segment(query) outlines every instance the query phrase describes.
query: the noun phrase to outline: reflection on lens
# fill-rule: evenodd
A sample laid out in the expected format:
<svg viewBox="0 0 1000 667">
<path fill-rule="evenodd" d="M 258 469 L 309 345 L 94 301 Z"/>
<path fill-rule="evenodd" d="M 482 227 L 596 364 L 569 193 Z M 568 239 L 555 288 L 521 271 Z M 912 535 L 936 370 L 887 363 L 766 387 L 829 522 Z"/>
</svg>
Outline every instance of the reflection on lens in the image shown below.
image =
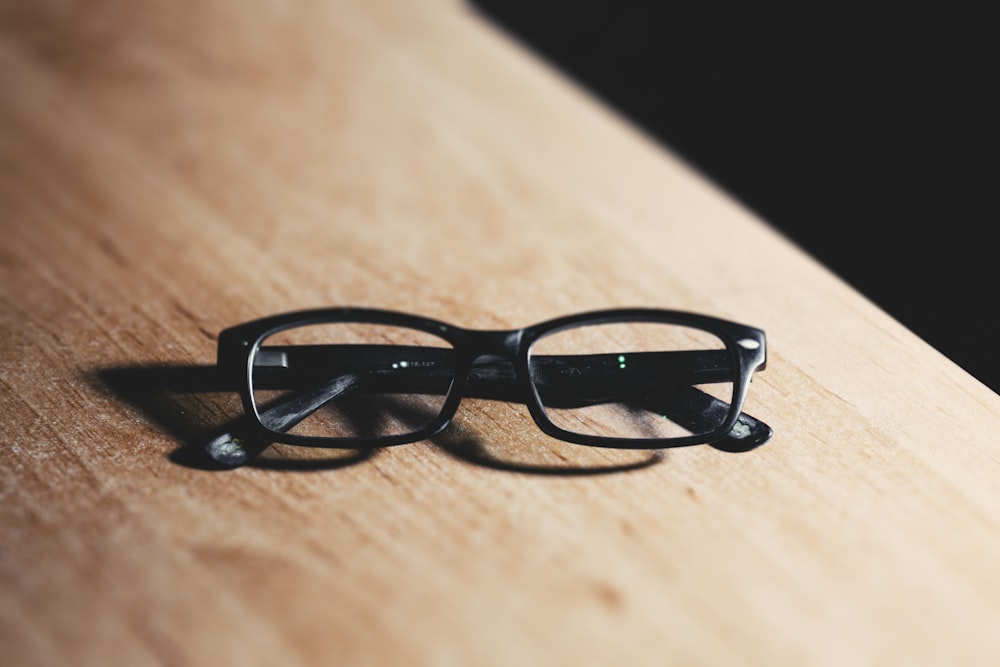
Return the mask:
<svg viewBox="0 0 1000 667">
<path fill-rule="evenodd" d="M 264 426 L 273 431 L 316 438 L 370 438 L 411 434 L 427 426 L 440 414 L 454 378 L 454 351 L 447 341 L 426 332 L 403 327 L 351 322 L 310 325 L 283 330 L 264 339 L 254 354 L 251 378 L 251 387 L 257 417 Z"/>
<path fill-rule="evenodd" d="M 549 420 L 562 430 L 581 435 L 640 440 L 675 438 L 707 434 L 721 427 L 729 414 L 737 373 L 732 355 L 722 340 L 713 333 L 691 327 L 664 323 L 628 322 L 584 326 L 555 332 L 538 340 L 530 349 L 529 366 L 532 382 Z"/>
</svg>

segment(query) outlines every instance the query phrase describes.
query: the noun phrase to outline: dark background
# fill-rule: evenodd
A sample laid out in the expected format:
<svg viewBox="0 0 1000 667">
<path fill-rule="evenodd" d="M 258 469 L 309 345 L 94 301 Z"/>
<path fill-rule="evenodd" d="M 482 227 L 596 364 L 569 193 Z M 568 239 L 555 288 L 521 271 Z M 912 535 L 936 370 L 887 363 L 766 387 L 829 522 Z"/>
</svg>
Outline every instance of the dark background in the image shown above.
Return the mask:
<svg viewBox="0 0 1000 667">
<path fill-rule="evenodd" d="M 876 4 L 860 9 L 812 8 L 769 13 L 757 7 L 700 9 L 649 0 L 581 0 L 577 2 L 472 0 L 481 13 L 665 144 L 906 326 L 996 391 L 1000 390 L 1000 315 L 994 310 L 997 267 L 996 137 L 997 56 L 986 16 L 958 6 L 896 9 Z"/>
</svg>

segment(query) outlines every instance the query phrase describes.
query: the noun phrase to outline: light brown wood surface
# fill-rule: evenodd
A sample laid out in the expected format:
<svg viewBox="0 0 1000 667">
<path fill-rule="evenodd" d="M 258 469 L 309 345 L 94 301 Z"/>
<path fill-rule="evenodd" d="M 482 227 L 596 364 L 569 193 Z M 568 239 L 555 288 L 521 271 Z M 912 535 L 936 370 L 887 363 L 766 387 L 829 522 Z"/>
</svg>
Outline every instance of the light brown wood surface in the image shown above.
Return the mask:
<svg viewBox="0 0 1000 667">
<path fill-rule="evenodd" d="M 0 653 L 4 665 L 686 665 L 1000 664 L 1000 400 L 678 160 L 555 73 L 463 4 L 454 0 L 322 2 L 8 2 L 0 10 Z M 752 385 L 746 410 L 774 426 L 773 441 L 745 455 L 696 446 L 653 455 L 573 447 L 542 436 L 521 406 L 470 401 L 440 439 L 376 452 L 307 452 L 275 446 L 256 464 L 224 472 L 193 468 L 184 454 L 196 439 L 238 411 L 233 394 L 155 384 L 213 365 L 218 330 L 251 318 L 301 307 L 361 304 L 405 310 L 472 327 L 516 327 L 590 308 L 638 305 L 701 311 L 761 327 L 769 334 L 769 366 Z"/>
</svg>

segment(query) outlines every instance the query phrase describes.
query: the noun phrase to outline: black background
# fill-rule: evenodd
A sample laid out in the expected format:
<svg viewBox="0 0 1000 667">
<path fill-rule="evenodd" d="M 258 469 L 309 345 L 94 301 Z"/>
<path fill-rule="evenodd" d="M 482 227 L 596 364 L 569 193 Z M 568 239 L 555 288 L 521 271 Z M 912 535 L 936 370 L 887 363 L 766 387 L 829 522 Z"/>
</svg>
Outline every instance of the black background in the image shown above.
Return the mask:
<svg viewBox="0 0 1000 667">
<path fill-rule="evenodd" d="M 949 4 L 949 9 L 875 6 L 847 11 L 830 7 L 766 12 L 757 7 L 696 9 L 650 0 L 583 0 L 571 3 L 473 0 L 473 7 L 664 143 L 910 329 L 996 391 L 1000 389 L 1000 315 L 994 310 L 998 260 L 995 231 L 999 208 L 992 193 L 996 176 L 996 55 L 986 16 Z"/>
</svg>

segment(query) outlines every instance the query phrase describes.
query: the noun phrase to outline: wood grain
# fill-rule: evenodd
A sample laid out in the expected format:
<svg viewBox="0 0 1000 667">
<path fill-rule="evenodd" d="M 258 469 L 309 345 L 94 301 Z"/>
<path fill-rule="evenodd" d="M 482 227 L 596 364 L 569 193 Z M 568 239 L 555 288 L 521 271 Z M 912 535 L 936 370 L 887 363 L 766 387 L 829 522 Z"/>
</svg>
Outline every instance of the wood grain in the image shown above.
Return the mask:
<svg viewBox="0 0 1000 667">
<path fill-rule="evenodd" d="M 0 4 L 0 300 L 0 530 L 0 644 L 5 665 L 314 664 L 498 665 L 527 664 L 995 665 L 1000 658 L 999 398 L 820 267 L 675 157 L 552 72 L 462 3 L 445 0 L 349 2 L 51 2 Z M 769 333 L 769 366 L 753 383 L 747 409 L 776 428 L 772 443 L 745 455 L 697 447 L 652 456 L 563 445 L 538 433 L 522 407 L 472 401 L 441 439 L 377 452 L 306 452 L 274 446 L 258 464 L 227 472 L 198 469 L 186 456 L 192 444 L 239 411 L 233 395 L 209 384 L 218 330 L 249 318 L 302 307 L 350 304 L 402 309 L 472 327 L 513 327 L 588 308 L 636 305 L 695 310 L 759 326 Z"/>
</svg>

